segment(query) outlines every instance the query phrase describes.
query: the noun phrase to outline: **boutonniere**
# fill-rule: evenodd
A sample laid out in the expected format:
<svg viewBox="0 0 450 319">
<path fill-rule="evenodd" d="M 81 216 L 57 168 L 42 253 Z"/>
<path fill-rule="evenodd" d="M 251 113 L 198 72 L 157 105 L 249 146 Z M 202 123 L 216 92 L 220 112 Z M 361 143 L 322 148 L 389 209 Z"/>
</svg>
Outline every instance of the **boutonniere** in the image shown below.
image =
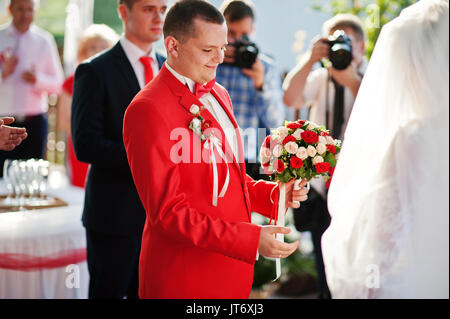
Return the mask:
<svg viewBox="0 0 450 319">
<path fill-rule="evenodd" d="M 204 109 L 204 105 L 200 106 L 193 104 L 190 108 L 190 112 L 194 117 L 191 121 L 188 127 L 204 141 L 211 135 L 211 131 L 207 134 L 205 134 L 205 130 L 206 130 L 211 127 L 211 123 L 212 124 L 210 120 L 206 120 L 202 117 L 201 113 Z"/>
</svg>

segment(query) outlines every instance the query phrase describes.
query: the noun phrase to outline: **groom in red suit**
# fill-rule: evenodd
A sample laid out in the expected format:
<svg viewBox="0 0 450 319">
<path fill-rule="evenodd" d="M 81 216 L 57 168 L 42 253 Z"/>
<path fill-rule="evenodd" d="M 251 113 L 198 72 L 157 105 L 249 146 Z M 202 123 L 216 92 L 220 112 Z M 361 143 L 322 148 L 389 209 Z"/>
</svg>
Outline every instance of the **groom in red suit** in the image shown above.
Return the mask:
<svg viewBox="0 0 450 319">
<path fill-rule="evenodd" d="M 274 239 L 274 233 L 288 233 L 289 229 L 284 227 L 255 225 L 251 223 L 251 211 L 273 218 L 277 209 L 278 187 L 276 183 L 255 181 L 246 175 L 241 138 L 227 91 L 214 81 L 217 66 L 222 63 L 227 42 L 227 30 L 223 15 L 213 6 L 204 0 L 183 0 L 176 3 L 168 12 L 163 29 L 168 57 L 158 76 L 135 97 L 126 112 L 124 120 L 124 141 L 135 184 L 147 215 L 142 241 L 139 272 L 139 294 L 141 298 L 248 298 L 252 285 L 254 264 L 258 253 L 266 257 L 285 258 L 297 249 L 298 242 L 287 244 Z M 292 180 L 288 185 L 286 206 L 297 207 L 306 197 L 307 191 L 304 187 L 294 192 Z"/>
</svg>

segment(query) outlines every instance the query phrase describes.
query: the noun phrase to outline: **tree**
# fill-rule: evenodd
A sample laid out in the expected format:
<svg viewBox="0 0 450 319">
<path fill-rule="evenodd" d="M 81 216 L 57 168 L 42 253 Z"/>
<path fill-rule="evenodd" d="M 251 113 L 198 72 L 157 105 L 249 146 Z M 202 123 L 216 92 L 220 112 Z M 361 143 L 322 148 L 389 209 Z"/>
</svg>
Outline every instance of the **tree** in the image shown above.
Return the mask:
<svg viewBox="0 0 450 319">
<path fill-rule="evenodd" d="M 370 58 L 382 27 L 387 23 L 399 15 L 402 10 L 418 1 L 416 0 L 330 0 L 310 0 L 312 4 L 312 8 L 315 10 L 324 12 L 334 16 L 339 13 L 351 13 L 360 17 L 364 25 L 367 34 L 366 51 L 367 57 Z"/>
</svg>

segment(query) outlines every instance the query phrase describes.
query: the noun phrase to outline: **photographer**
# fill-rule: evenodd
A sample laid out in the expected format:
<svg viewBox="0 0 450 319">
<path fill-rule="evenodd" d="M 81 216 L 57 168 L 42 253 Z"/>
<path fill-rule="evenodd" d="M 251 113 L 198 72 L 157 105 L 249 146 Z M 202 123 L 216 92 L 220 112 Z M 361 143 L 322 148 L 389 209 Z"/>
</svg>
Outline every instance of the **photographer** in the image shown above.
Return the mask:
<svg viewBox="0 0 450 319">
<path fill-rule="evenodd" d="M 258 161 L 260 140 L 264 138 L 268 129 L 282 125 L 285 117 L 285 107 L 282 102 L 281 78 L 276 69 L 273 60 L 261 53 L 255 44 L 250 42 L 249 37 L 254 29 L 254 12 L 252 3 L 245 1 L 234 0 L 224 2 L 220 8 L 226 20 L 228 29 L 228 44 L 225 54 L 224 63 L 220 65 L 217 70 L 216 81 L 225 87 L 229 92 L 237 122 L 241 129 L 244 143 L 245 161 L 247 173 L 255 179 L 267 179 L 267 175 L 259 174 L 260 165 Z M 262 137 L 258 137 L 258 128 L 264 128 Z"/>
<path fill-rule="evenodd" d="M 309 120 L 320 125 L 326 125 L 332 137 L 338 139 L 343 139 L 346 126 L 367 65 L 364 55 L 365 51 L 365 35 L 362 24 L 358 17 L 350 14 L 339 14 L 324 23 L 323 28 L 323 36 L 315 39 L 311 49 L 294 69 L 287 76 L 283 84 L 284 96 L 284 104 L 297 109 L 309 106 Z M 312 236 L 319 282 L 319 298 L 331 298 L 326 281 L 321 249 L 321 236 L 330 224 L 330 217 L 327 207 L 325 183 L 321 180 L 311 180 L 311 188 L 308 200 L 301 205 L 298 212 L 294 214 L 296 227 L 300 231 L 310 231 Z M 313 70 L 313 66 L 320 61 L 323 65 L 326 58 L 331 65 Z"/>
</svg>

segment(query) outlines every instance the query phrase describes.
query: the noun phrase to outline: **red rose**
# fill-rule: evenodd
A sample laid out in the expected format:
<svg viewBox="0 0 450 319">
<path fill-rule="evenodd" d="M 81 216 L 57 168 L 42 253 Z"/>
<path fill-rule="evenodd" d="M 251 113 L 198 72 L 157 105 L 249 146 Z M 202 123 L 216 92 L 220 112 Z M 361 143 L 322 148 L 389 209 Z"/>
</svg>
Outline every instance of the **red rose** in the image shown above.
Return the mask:
<svg viewBox="0 0 450 319">
<path fill-rule="evenodd" d="M 284 163 L 280 160 L 277 160 L 275 163 L 275 168 L 278 173 L 282 173 L 284 171 L 285 167 Z"/>
<path fill-rule="evenodd" d="M 268 175 L 272 175 L 273 171 L 272 171 L 267 167 L 263 167 L 264 171 L 265 174 Z"/>
<path fill-rule="evenodd" d="M 330 167 L 329 172 L 330 176 L 333 176 L 335 169 L 335 167 Z"/>
<path fill-rule="evenodd" d="M 335 155 L 336 155 L 336 149 L 334 145 L 332 144 L 327 144 L 326 147 L 328 151 Z"/>
<path fill-rule="evenodd" d="M 322 130 L 320 133 L 321 136 L 329 136 L 329 133 L 327 132 Z"/>
<path fill-rule="evenodd" d="M 270 135 L 266 137 L 263 144 L 264 146 L 265 147 L 270 149 L 271 147 L 272 140 Z"/>
<path fill-rule="evenodd" d="M 321 162 L 316 164 L 315 167 L 317 173 L 324 173 L 328 172 L 330 167 L 330 163 L 325 162 Z"/>
<path fill-rule="evenodd" d="M 304 120 L 298 120 L 297 122 L 300 126 L 301 128 L 305 123 L 307 121 Z"/>
<path fill-rule="evenodd" d="M 290 160 L 290 163 L 291 167 L 296 168 L 294 169 L 300 168 L 304 165 L 303 161 L 299 158 L 295 156 L 292 156 Z"/>
<path fill-rule="evenodd" d="M 301 133 L 301 137 L 306 143 L 311 144 L 317 143 L 318 139 L 318 135 L 314 132 L 309 130 L 307 130 Z"/>
<path fill-rule="evenodd" d="M 266 161 L 268 162 L 262 163 L 262 166 L 265 168 L 270 166 L 270 161 Z"/>
<path fill-rule="evenodd" d="M 328 188 L 330 187 L 331 181 L 332 179 L 331 178 L 326 182 L 325 187 Z"/>
<path fill-rule="evenodd" d="M 290 129 L 294 130 L 298 129 L 302 127 L 303 126 L 298 123 L 294 122 L 287 124 L 287 126 L 286 127 Z"/>
<path fill-rule="evenodd" d="M 285 137 L 282 143 L 283 143 L 283 145 L 287 144 L 289 142 L 296 142 L 296 138 L 294 136 L 290 135 L 286 137 Z"/>
</svg>

